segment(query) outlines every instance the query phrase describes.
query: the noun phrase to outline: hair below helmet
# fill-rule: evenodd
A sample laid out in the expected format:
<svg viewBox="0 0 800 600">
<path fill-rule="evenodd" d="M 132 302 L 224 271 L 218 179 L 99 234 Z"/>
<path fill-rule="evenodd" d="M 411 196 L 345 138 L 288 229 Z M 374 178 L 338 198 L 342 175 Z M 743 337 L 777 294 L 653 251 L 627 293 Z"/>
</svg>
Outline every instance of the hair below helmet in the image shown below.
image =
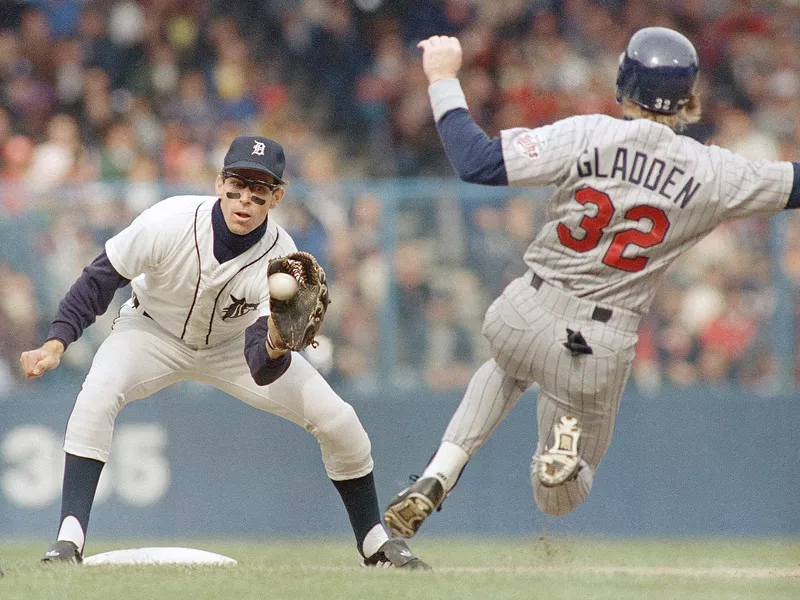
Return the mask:
<svg viewBox="0 0 800 600">
<path fill-rule="evenodd" d="M 676 31 L 660 27 L 650 27 L 639 30 L 631 37 L 625 52 L 620 55 L 620 62 L 616 86 L 616 96 L 618 103 L 626 99 L 650 111 L 665 114 L 675 114 L 687 103 L 691 96 L 699 70 L 699 62 L 696 50 L 690 41 L 684 36 Z"/>
</svg>

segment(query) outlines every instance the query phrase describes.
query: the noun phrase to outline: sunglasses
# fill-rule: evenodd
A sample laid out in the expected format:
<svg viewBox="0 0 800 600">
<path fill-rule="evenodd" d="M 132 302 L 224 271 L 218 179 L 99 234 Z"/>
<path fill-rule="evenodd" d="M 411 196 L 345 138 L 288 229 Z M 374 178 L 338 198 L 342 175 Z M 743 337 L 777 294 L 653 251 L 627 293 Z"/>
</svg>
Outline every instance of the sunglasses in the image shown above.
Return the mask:
<svg viewBox="0 0 800 600">
<path fill-rule="evenodd" d="M 245 178 L 240 175 L 225 171 L 223 170 L 221 174 L 225 183 L 236 189 L 242 190 L 248 187 L 252 193 L 251 200 L 256 204 L 263 205 L 268 201 L 261 196 L 267 196 L 272 192 L 279 188 L 281 184 L 268 182 L 259 180 L 253 180 Z"/>
</svg>

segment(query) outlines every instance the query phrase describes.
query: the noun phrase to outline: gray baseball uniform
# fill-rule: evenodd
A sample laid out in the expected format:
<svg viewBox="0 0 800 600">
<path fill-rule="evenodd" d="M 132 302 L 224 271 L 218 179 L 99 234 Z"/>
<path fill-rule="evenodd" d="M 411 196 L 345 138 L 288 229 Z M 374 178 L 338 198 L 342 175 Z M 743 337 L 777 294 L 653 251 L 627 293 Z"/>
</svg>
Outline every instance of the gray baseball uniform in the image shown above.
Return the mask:
<svg viewBox="0 0 800 600">
<path fill-rule="evenodd" d="M 537 129 L 519 128 L 503 131 L 499 140 L 490 141 L 471 120 L 457 79 L 434 82 L 429 89 L 435 116 L 448 154 L 462 177 L 477 183 L 556 186 L 547 206 L 547 222 L 524 256 L 529 272 L 512 282 L 488 309 L 482 332 L 490 343 L 493 358 L 478 369 L 442 440 L 457 445 L 471 457 L 484 443 L 529 385 L 538 383 L 538 445 L 531 464 L 536 504 L 550 515 L 566 514 L 580 504 L 590 492 L 594 472 L 610 444 L 620 398 L 630 372 L 640 318 L 648 309 L 664 271 L 675 259 L 724 220 L 773 213 L 798 203 L 797 166 L 787 162 L 750 161 L 718 147 L 704 145 L 676 133 L 670 128 L 647 119 L 623 120 L 601 115 L 577 116 Z M 535 472 L 538 457 L 553 438 L 553 426 L 565 414 L 577 417 L 583 428 L 580 451 L 584 463 L 575 479 L 554 487 L 544 487 Z M 575 354 L 565 347 L 569 330 L 580 332 L 592 353 Z"/>
<path fill-rule="evenodd" d="M 620 57 L 615 96 L 623 106 L 624 120 L 600 115 L 576 116 L 537 129 L 518 128 L 502 131 L 499 138 L 490 139 L 471 118 L 456 73 L 461 66 L 462 51 L 456 38 L 436 35 L 420 43 L 435 121 L 450 160 L 462 180 L 489 185 L 554 185 L 544 227 L 523 255 L 529 271 L 509 284 L 487 311 L 483 328 L 493 356 L 474 375 L 438 449 L 420 478 L 398 493 L 383 513 L 391 532 L 409 538 L 441 504 L 470 460 L 530 385 L 538 384 L 538 444 L 530 465 L 535 502 L 545 513 L 562 516 L 581 504 L 591 491 L 594 474 L 609 446 L 623 389 L 631 371 L 640 318 L 649 308 L 659 281 L 671 263 L 722 221 L 800 207 L 800 163 L 749 161 L 728 151 L 680 136 L 671 128 L 699 120 L 700 106 L 695 89 L 700 64 L 694 46 L 680 32 L 661 27 L 648 27 L 635 32 Z"/>
</svg>

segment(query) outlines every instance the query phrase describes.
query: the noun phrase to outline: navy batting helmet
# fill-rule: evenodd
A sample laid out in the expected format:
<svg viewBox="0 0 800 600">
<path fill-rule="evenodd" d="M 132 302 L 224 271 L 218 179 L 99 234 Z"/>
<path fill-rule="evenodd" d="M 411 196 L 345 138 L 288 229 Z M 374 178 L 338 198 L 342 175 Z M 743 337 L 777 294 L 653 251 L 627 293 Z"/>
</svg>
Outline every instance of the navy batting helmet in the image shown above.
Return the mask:
<svg viewBox="0 0 800 600">
<path fill-rule="evenodd" d="M 620 62 L 616 87 L 616 97 L 618 102 L 626 99 L 650 111 L 665 114 L 675 114 L 688 102 L 695 84 L 699 70 L 699 62 L 696 50 L 692 44 L 685 36 L 671 29 L 659 27 L 648 27 L 637 31 L 631 38 L 624 53 L 620 54 Z"/>
</svg>

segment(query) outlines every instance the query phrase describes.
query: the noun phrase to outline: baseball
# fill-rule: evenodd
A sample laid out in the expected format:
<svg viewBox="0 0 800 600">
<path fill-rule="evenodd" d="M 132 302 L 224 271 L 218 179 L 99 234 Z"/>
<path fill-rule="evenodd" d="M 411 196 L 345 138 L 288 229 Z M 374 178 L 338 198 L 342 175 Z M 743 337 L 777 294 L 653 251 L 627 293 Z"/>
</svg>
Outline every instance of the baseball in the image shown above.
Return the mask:
<svg viewBox="0 0 800 600">
<path fill-rule="evenodd" d="M 269 276 L 268 281 L 269 292 L 271 297 L 277 300 L 287 300 L 293 297 L 297 291 L 299 286 L 297 281 L 291 274 L 280 272 Z"/>
</svg>

